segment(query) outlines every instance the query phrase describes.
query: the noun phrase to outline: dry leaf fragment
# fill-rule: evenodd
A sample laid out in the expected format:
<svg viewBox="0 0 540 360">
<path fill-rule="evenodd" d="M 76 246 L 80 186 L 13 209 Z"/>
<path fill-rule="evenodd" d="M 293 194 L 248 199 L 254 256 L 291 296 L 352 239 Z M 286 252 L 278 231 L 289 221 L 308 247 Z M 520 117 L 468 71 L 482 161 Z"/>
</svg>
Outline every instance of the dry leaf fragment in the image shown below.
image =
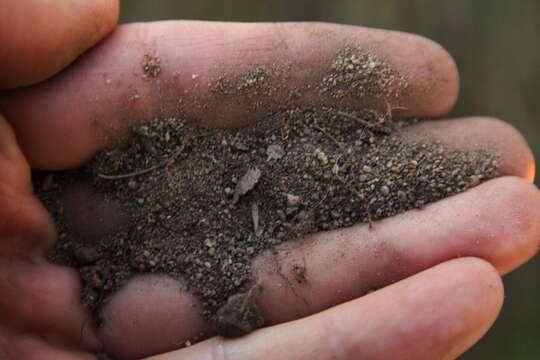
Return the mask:
<svg viewBox="0 0 540 360">
<path fill-rule="evenodd" d="M 260 179 L 261 173 L 260 169 L 256 168 L 252 168 L 247 170 L 247 171 L 238 182 L 236 185 L 233 198 L 233 204 L 236 204 L 241 196 L 245 195 L 248 192 L 253 189 Z"/>
<path fill-rule="evenodd" d="M 282 158 L 285 154 L 285 152 L 282 146 L 278 145 L 269 145 L 266 151 L 268 158 L 267 156 L 267 161 L 274 160 L 278 160 Z"/>
<path fill-rule="evenodd" d="M 254 231 L 256 236 L 259 237 L 261 236 L 263 232 L 263 228 L 260 224 L 260 218 L 258 205 L 255 201 L 252 205 L 252 218 L 254 227 Z"/>
</svg>

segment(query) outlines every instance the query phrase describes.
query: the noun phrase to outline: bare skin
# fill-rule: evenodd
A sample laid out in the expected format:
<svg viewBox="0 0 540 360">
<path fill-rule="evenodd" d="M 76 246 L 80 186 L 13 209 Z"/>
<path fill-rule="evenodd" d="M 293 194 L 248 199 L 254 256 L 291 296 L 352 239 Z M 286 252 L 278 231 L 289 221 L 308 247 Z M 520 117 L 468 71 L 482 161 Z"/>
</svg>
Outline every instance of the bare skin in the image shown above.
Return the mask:
<svg viewBox="0 0 540 360">
<path fill-rule="evenodd" d="M 275 260 L 268 254 L 261 255 L 254 263 L 254 276 L 269 289 L 255 298 L 271 326 L 234 341 L 216 337 L 177 351 L 184 342 L 208 327 L 200 315 L 197 300 L 172 279 L 154 276 L 136 278 L 111 299 L 104 311 L 105 325 L 100 331 L 87 326 L 90 316 L 79 302 L 80 283 L 75 271 L 47 263 L 44 256 L 56 240 L 53 225 L 47 213 L 31 193 L 30 168 L 63 169 L 81 165 L 111 141 L 124 135 L 132 123 L 159 116 L 181 115 L 195 117 L 213 126 L 231 126 L 255 120 L 262 114 L 244 111 L 249 99 L 235 98 L 236 107 L 228 107 L 229 99 L 217 97 L 204 85 L 218 73 L 237 74 L 257 66 L 279 62 L 293 65 L 286 82 L 291 86 L 313 82 L 342 45 L 353 43 L 370 49 L 408 77 L 408 94 L 385 100 L 406 109 L 394 113 L 439 118 L 450 110 L 458 94 L 458 77 L 455 65 L 446 52 L 431 41 L 403 33 L 326 24 L 234 24 L 191 22 L 170 22 L 123 25 L 62 72 L 46 81 L 41 80 L 58 72 L 114 28 L 119 5 L 114 1 L 96 1 L 92 12 L 82 8 L 84 1 L 69 1 L 71 12 L 51 5 L 39 10 L 27 1 L 4 1 L 1 6 L 10 8 L 10 38 L 0 36 L 0 87 L 7 88 L 39 83 L 29 87 L 0 92 L 0 257 L 0 353 L 4 359 L 95 359 L 94 352 L 104 350 L 122 359 L 235 359 L 453 359 L 477 341 L 491 326 L 502 305 L 503 291 L 500 277 L 528 260 L 538 249 L 540 238 L 540 192 L 530 183 L 534 176 L 534 160 L 522 137 L 511 127 L 498 120 L 481 117 L 431 121 L 409 129 L 407 137 L 427 136 L 445 141 L 457 148 L 489 147 L 501 153 L 502 177 L 426 207 L 375 223 L 373 230 L 364 225 L 316 235 L 279 247 L 277 258 L 283 268 L 308 265 L 309 286 L 297 286 L 295 295 L 275 271 Z M 146 79 L 141 76 L 140 63 L 145 54 L 159 55 L 162 70 L 157 78 Z M 41 17 L 78 31 L 76 39 L 60 26 L 46 38 L 27 34 L 47 32 L 47 28 L 30 26 L 24 22 Z M 332 105 L 336 101 L 307 92 L 298 99 L 296 105 Z M 385 107 L 379 98 L 364 98 L 347 105 Z M 284 101 L 278 93 L 265 107 L 266 111 Z M 87 21 L 72 21 L 73 14 L 93 14 Z M 9 57 L 17 48 L 21 58 Z M 297 273 L 286 273 L 293 282 Z"/>
</svg>

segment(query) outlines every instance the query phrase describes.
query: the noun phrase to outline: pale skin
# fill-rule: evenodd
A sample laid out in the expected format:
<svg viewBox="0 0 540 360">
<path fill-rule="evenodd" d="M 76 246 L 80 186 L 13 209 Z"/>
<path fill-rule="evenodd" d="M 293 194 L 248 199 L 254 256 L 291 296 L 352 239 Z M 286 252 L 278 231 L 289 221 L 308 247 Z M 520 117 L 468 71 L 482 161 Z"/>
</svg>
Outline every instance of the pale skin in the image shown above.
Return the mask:
<svg viewBox="0 0 540 360">
<path fill-rule="evenodd" d="M 196 300 L 175 280 L 157 276 L 136 278 L 112 298 L 104 310 L 105 327 L 95 330 L 88 326 L 89 315 L 79 301 L 80 284 L 75 271 L 47 263 L 44 255 L 57 239 L 50 217 L 31 192 L 30 169 L 64 169 L 81 165 L 107 144 L 103 132 L 120 138 L 135 121 L 179 114 L 203 119 L 208 126 L 230 126 L 255 120 L 260 114 L 243 111 L 249 99 L 237 98 L 232 109 L 226 100 L 214 97 L 205 84 L 220 71 L 234 76 L 258 65 L 286 61 L 296 67 L 286 82 L 292 86 L 311 82 L 322 72 L 341 45 L 353 43 L 371 50 L 408 77 L 408 94 L 387 101 L 404 108 L 393 114 L 440 118 L 452 108 L 458 94 L 458 76 L 454 62 L 441 47 L 421 37 L 396 32 L 327 24 L 235 24 L 192 22 L 169 22 L 116 26 L 119 4 L 115 1 L 67 1 L 13 0 L 0 3 L 0 89 L 0 164 L 0 352 L 2 359 L 78 360 L 95 359 L 93 353 L 102 349 L 124 360 L 150 357 L 155 360 L 204 359 L 454 359 L 471 346 L 491 327 L 503 302 L 502 276 L 534 256 L 540 243 L 540 192 L 531 182 L 534 176 L 534 159 L 520 134 L 500 120 L 482 117 L 430 121 L 406 130 L 409 138 L 428 135 L 458 149 L 490 148 L 501 153 L 501 177 L 426 207 L 375 223 L 372 229 L 365 225 L 316 235 L 278 248 L 278 260 L 284 269 L 307 263 L 309 287 L 298 287 L 296 296 L 273 269 L 274 260 L 264 254 L 254 262 L 254 275 L 267 289 L 255 297 L 270 326 L 233 341 L 216 336 L 184 349 L 176 350 L 186 341 L 207 328 Z M 140 60 L 148 53 L 159 56 L 162 69 L 158 81 L 140 77 Z M 306 94 L 295 105 L 333 104 L 331 100 Z M 352 100 L 347 106 L 382 106 L 380 98 Z M 267 107 L 282 102 L 278 93 Z M 84 50 L 91 49 L 74 63 Z"/>
</svg>

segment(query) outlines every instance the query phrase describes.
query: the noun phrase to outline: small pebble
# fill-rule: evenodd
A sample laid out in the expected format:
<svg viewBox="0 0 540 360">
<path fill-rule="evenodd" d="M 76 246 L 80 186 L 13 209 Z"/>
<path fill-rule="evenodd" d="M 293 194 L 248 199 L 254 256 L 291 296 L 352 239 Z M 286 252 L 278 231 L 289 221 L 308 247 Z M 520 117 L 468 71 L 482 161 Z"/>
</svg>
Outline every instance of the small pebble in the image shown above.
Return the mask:
<svg viewBox="0 0 540 360">
<path fill-rule="evenodd" d="M 85 265 L 90 264 L 98 260 L 100 256 L 99 255 L 99 254 L 95 248 L 85 247 L 81 247 L 77 249 L 76 249 L 73 254 L 75 258 L 80 264 Z"/>
<path fill-rule="evenodd" d="M 300 196 L 299 196 L 292 194 L 287 194 L 287 206 L 290 207 L 297 207 L 300 201 Z"/>
</svg>

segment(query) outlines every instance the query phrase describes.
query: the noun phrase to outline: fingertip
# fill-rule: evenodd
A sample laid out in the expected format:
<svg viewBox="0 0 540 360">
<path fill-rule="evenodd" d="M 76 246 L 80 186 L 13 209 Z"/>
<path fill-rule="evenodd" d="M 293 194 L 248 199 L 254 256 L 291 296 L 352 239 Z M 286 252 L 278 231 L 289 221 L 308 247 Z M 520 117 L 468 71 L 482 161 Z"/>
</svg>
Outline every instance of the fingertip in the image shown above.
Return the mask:
<svg viewBox="0 0 540 360">
<path fill-rule="evenodd" d="M 127 284 L 111 297 L 103 309 L 102 313 L 103 325 L 98 334 L 107 352 L 123 359 L 140 358 L 154 354 L 179 348 L 195 336 L 209 330 L 208 325 L 202 317 L 202 309 L 193 295 L 187 292 L 186 287 L 180 282 L 172 278 L 159 275 L 150 275 L 146 274 L 133 278 Z"/>
<path fill-rule="evenodd" d="M 486 231 L 491 232 L 491 242 L 485 242 L 490 245 L 486 250 L 484 257 L 493 264 L 502 275 L 510 272 L 530 259 L 537 253 L 540 246 L 540 214 L 538 210 L 540 206 L 540 193 L 535 185 L 522 178 L 513 176 L 506 176 L 481 185 L 484 190 L 482 197 L 488 199 L 493 199 L 489 205 L 499 210 L 496 219 Z M 486 214 L 491 209 L 485 209 Z"/>
<path fill-rule="evenodd" d="M 401 359 L 453 359 L 463 353 L 482 337 L 494 323 L 501 309 L 504 295 L 502 280 L 493 266 L 482 259 L 471 257 L 466 257 L 442 263 L 394 284 L 337 308 L 342 312 L 338 315 L 343 326 L 341 337 L 346 340 L 342 344 L 347 350 L 346 359 L 355 359 L 354 354 L 362 351 L 367 358 L 387 359 L 399 351 Z M 360 322 L 371 325 L 370 331 L 362 335 L 347 335 L 358 331 Z M 380 338 L 388 339 L 381 343 Z"/>
<path fill-rule="evenodd" d="M 535 164 L 534 156 L 525 139 L 513 126 L 506 122 L 496 118 L 484 116 L 477 116 L 465 118 L 437 120 L 421 122 L 403 130 L 403 135 L 406 140 L 419 141 L 437 142 L 445 146 L 448 150 L 471 151 L 492 151 L 498 155 L 499 171 L 501 176 L 505 175 L 521 177 L 530 182 L 534 180 Z"/>
<path fill-rule="evenodd" d="M 399 32 L 392 32 L 394 36 L 388 36 L 388 41 L 394 43 L 394 48 L 399 50 L 384 56 L 391 59 L 396 57 L 396 52 L 400 55 L 394 66 L 410 80 L 408 86 L 403 93 L 401 102 L 406 105 L 407 109 L 395 113 L 406 115 L 419 116 L 440 117 L 450 112 L 457 100 L 460 83 L 457 65 L 448 51 L 435 41 L 419 35 Z M 393 47 L 387 44 L 380 51 L 386 52 Z"/>
<path fill-rule="evenodd" d="M 447 350 L 445 359 L 452 359 L 456 358 L 467 350 L 483 337 L 493 325 L 499 315 L 503 305 L 504 297 L 504 286 L 501 278 L 496 268 L 488 262 L 482 259 L 474 257 L 467 257 L 450 261 L 446 264 L 453 267 L 441 281 L 445 280 L 453 274 L 457 278 L 447 295 L 448 300 L 453 297 L 454 304 L 453 315 L 448 316 L 446 330 L 444 324 L 442 332 L 449 331 L 450 335 L 455 330 L 455 337 L 446 342 Z"/>
</svg>

